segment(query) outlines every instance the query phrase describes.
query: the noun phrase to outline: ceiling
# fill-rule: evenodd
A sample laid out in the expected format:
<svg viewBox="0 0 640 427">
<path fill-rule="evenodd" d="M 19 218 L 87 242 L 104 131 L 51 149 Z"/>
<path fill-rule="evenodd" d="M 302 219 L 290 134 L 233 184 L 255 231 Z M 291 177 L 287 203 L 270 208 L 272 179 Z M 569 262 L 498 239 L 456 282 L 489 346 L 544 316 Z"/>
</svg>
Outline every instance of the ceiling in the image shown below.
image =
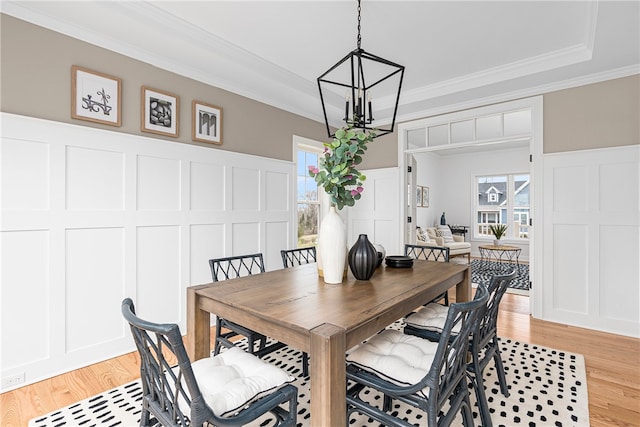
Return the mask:
<svg viewBox="0 0 640 427">
<path fill-rule="evenodd" d="M 388 1 L 362 0 L 361 21 L 362 49 L 406 67 L 398 114 L 399 122 L 448 111 L 457 110 L 640 73 L 640 1 Z M 2 12 L 177 73 L 318 121 L 323 121 L 316 78 L 357 46 L 357 1 L 101 1 L 14 1 L 2 0 Z M 380 125 L 388 123 L 393 103 L 390 93 L 373 93 L 376 116 Z M 344 94 L 336 94 L 330 101 L 332 111 L 338 114 L 344 110 Z"/>
</svg>

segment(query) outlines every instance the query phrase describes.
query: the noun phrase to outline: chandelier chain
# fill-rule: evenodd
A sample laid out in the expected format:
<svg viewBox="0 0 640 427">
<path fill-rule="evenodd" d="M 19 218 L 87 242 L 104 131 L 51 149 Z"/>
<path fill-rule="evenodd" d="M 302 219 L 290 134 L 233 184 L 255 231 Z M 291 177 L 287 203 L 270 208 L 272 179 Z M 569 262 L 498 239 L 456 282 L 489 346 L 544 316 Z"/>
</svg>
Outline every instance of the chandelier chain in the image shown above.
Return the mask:
<svg viewBox="0 0 640 427">
<path fill-rule="evenodd" d="M 344 101 L 344 117 L 339 107 L 341 120 L 351 127 L 364 130 L 376 130 L 376 136 L 385 135 L 393 132 L 396 119 L 405 67 L 387 60 L 365 52 L 361 47 L 361 0 L 357 0 L 357 49 L 352 51 L 317 79 L 326 129 L 330 138 L 336 134 L 330 129 L 338 119 L 334 111 L 333 104 L 329 110 L 325 101 L 324 93 L 331 93 L 332 98 L 335 90 L 341 91 L 346 90 Z M 380 118 L 374 119 L 373 114 L 374 109 L 371 88 L 386 80 L 390 85 L 397 86 L 391 122 L 388 128 L 372 127 Z M 365 74 L 365 67 L 368 71 L 372 68 L 378 73 L 371 77 L 371 73 L 367 71 L 367 77 L 369 77 L 369 86 L 366 85 Z M 363 64 L 377 64 L 367 66 Z"/>
<path fill-rule="evenodd" d="M 357 7 L 358 13 L 358 21 L 357 32 L 358 30 L 357 39 L 357 46 L 359 50 L 361 47 L 361 5 L 360 0 L 358 0 L 358 9 Z"/>
</svg>

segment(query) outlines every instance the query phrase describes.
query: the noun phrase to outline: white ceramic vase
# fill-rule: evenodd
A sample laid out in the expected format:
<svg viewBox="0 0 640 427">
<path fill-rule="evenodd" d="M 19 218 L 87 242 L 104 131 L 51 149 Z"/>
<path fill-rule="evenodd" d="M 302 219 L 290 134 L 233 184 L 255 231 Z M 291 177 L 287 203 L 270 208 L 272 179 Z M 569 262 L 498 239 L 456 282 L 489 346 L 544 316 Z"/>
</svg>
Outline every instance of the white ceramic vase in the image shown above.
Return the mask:
<svg viewBox="0 0 640 427">
<path fill-rule="evenodd" d="M 346 227 L 344 222 L 337 212 L 335 207 L 331 206 L 329 212 L 322 221 L 320 227 L 317 247 L 321 261 L 320 269 L 325 283 L 332 284 L 342 283 L 344 274 L 347 249 L 346 240 Z"/>
</svg>

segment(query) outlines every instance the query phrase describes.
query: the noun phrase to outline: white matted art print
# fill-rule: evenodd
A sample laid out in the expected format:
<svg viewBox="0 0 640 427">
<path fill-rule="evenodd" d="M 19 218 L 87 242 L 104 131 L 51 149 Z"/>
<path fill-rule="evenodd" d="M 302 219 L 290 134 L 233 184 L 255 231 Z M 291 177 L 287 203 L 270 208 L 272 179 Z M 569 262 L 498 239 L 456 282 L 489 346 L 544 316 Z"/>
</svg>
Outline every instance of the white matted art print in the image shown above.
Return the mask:
<svg viewBox="0 0 640 427">
<path fill-rule="evenodd" d="M 73 65 L 71 69 L 72 86 L 71 118 L 89 121 L 114 126 L 121 126 L 121 79 L 102 73 Z"/>
<path fill-rule="evenodd" d="M 429 187 L 427 186 L 423 186 L 422 189 L 422 207 L 429 207 Z"/>
<path fill-rule="evenodd" d="M 192 140 L 202 142 L 212 143 L 222 145 L 222 108 L 199 101 L 194 100 L 192 103 L 192 117 L 193 121 L 192 130 Z"/>
<path fill-rule="evenodd" d="M 179 96 L 148 87 L 141 86 L 141 131 L 174 137 L 177 137 L 179 132 Z"/>
</svg>

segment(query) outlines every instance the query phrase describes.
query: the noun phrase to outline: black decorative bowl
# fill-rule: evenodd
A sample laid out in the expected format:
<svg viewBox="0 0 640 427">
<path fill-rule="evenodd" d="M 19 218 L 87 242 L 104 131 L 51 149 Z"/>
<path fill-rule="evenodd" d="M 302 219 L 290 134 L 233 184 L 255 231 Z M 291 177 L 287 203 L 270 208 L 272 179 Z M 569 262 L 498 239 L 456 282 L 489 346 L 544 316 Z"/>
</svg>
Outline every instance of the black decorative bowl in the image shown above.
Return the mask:
<svg viewBox="0 0 640 427">
<path fill-rule="evenodd" d="M 413 264 L 413 258 L 406 256 L 388 256 L 385 258 L 387 267 L 400 268 L 411 268 Z"/>
</svg>

